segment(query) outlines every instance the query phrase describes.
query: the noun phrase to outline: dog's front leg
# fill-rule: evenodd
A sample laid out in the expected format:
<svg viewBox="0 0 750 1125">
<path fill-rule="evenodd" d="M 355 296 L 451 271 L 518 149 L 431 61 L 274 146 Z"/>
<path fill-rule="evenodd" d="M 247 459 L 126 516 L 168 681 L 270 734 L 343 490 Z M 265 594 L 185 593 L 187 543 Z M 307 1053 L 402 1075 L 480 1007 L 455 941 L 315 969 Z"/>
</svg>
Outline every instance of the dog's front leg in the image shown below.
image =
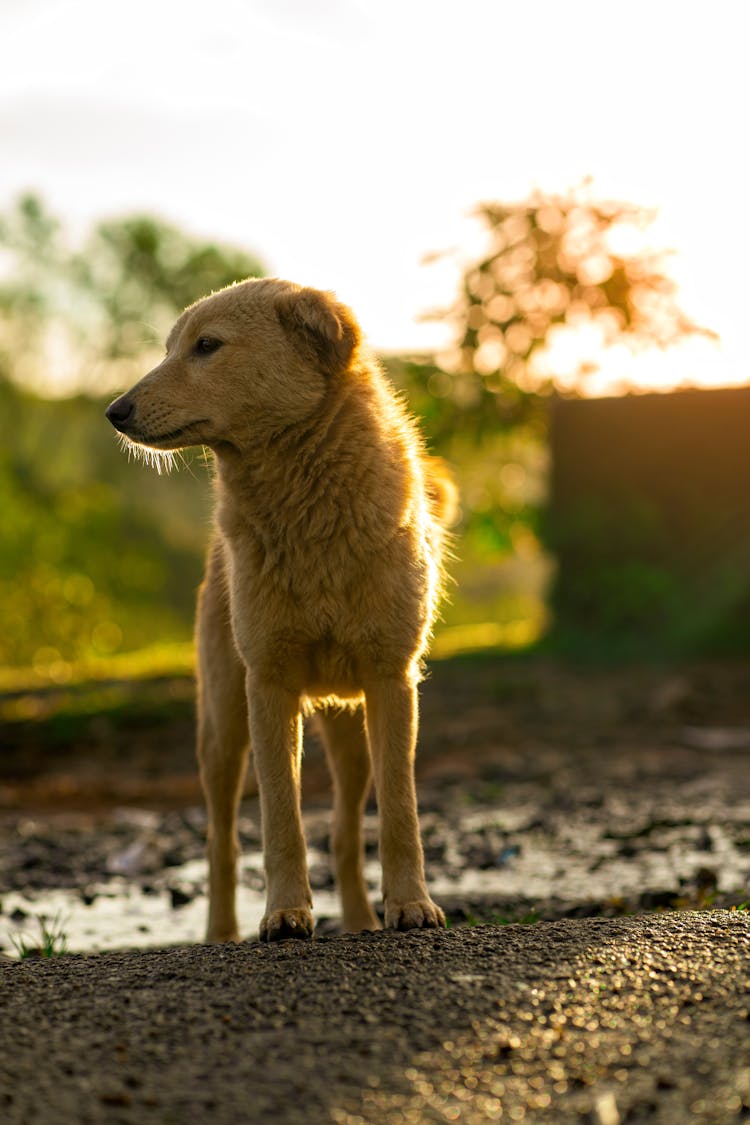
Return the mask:
<svg viewBox="0 0 750 1125">
<path fill-rule="evenodd" d="M 431 900 L 425 882 L 423 856 L 418 823 L 414 770 L 417 723 L 417 689 L 407 681 L 391 679 L 371 683 L 365 690 L 367 730 L 374 770 L 380 822 L 380 848 L 383 873 L 383 893 L 386 926 L 397 929 L 432 928 L 446 925 L 443 913 Z"/>
<path fill-rule="evenodd" d="M 260 940 L 271 941 L 290 937 L 303 938 L 311 936 L 313 928 L 311 892 L 307 875 L 306 850 L 300 811 L 301 723 L 299 698 L 273 684 L 258 680 L 248 673 L 247 684 L 251 739 L 260 799 L 267 900 L 266 911 L 260 927 Z"/>
</svg>

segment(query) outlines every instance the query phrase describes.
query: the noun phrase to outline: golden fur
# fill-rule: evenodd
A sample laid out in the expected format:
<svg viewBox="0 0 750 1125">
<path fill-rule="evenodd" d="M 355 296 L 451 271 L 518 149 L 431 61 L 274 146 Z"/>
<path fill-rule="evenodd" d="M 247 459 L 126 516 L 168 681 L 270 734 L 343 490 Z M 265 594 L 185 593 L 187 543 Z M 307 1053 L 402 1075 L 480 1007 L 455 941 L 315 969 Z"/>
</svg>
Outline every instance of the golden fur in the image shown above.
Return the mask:
<svg viewBox="0 0 750 1125">
<path fill-rule="evenodd" d="M 216 524 L 197 612 L 198 688 L 198 754 L 208 809 L 209 941 L 238 940 L 235 904 L 238 805 L 251 742 L 260 795 L 267 894 L 261 939 L 311 935 L 313 923 L 300 809 L 301 716 L 314 707 L 334 780 L 333 856 L 347 931 L 378 927 L 364 884 L 361 820 L 373 768 L 379 811 L 385 925 L 404 929 L 445 924 L 425 885 L 414 783 L 418 674 L 436 611 L 442 576 L 441 549 L 454 489 L 441 463 L 425 455 L 418 431 L 363 343 L 352 312 L 328 294 L 277 280 L 247 280 L 204 299 L 185 310 L 170 333 L 164 360 L 106 412 L 117 429 L 137 445 L 160 451 L 201 444 L 213 449 L 216 465 Z"/>
</svg>

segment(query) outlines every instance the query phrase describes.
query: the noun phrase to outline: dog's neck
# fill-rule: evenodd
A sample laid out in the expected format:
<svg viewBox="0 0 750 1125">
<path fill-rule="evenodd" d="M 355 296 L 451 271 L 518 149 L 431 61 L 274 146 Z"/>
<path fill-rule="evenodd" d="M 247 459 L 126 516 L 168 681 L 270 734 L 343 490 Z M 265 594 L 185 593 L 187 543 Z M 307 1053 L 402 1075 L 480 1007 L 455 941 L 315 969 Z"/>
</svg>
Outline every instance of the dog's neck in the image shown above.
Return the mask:
<svg viewBox="0 0 750 1125">
<path fill-rule="evenodd" d="M 318 540 L 329 543 L 339 535 L 350 537 L 353 525 L 357 529 L 356 548 L 368 550 L 389 540 L 409 519 L 413 501 L 409 476 L 404 470 L 405 455 L 417 454 L 412 424 L 387 388 L 370 383 L 365 387 L 346 382 L 327 395 L 313 415 L 279 432 L 252 435 L 245 447 L 219 446 L 215 449 L 220 523 L 228 537 L 246 532 L 262 537 L 265 542 L 299 540 L 301 546 Z"/>
</svg>

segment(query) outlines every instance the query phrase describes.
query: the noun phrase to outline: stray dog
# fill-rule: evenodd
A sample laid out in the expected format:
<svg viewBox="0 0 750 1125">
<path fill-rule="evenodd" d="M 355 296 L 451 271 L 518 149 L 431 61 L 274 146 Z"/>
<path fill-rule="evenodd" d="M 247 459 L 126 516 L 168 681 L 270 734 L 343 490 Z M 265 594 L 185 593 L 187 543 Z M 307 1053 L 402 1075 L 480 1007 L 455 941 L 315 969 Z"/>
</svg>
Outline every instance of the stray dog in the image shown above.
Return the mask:
<svg viewBox="0 0 750 1125">
<path fill-rule="evenodd" d="M 311 936 L 313 924 L 300 805 L 302 715 L 315 709 L 335 786 L 332 852 L 346 931 L 377 929 L 380 924 L 368 900 L 363 874 L 362 814 L 373 772 L 378 803 L 385 925 L 397 929 L 444 926 L 445 918 L 426 890 L 414 781 L 418 680 L 441 589 L 443 544 L 456 493 L 443 463 L 426 455 L 417 430 L 376 362 L 363 346 L 354 315 L 331 294 L 272 278 L 237 283 L 190 306 L 171 329 L 164 361 L 106 409 L 108 420 L 132 443 L 156 452 L 203 444 L 215 453 L 217 502 L 215 528 L 198 603 L 198 759 L 208 810 L 209 942 L 239 941 L 236 915 L 237 811 L 251 745 L 260 795 L 267 901 L 261 940 Z"/>
</svg>

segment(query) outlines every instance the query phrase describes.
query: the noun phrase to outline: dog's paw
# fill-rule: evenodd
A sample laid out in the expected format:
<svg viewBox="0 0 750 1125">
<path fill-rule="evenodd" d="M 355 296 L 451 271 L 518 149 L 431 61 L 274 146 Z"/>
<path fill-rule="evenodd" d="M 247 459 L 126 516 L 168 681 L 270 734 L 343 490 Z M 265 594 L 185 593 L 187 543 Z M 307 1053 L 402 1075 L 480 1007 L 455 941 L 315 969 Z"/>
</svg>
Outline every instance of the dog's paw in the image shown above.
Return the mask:
<svg viewBox="0 0 750 1125">
<path fill-rule="evenodd" d="M 445 928 L 446 923 L 445 916 L 442 910 L 428 898 L 402 903 L 397 903 L 392 905 L 386 904 L 385 915 L 385 921 L 386 927 L 403 931 L 422 928 L 429 929 Z"/>
<path fill-rule="evenodd" d="M 271 912 L 262 919 L 260 927 L 260 941 L 281 941 L 288 938 L 307 939 L 312 936 L 314 924 L 311 911 L 305 908 L 297 909 L 288 908 Z"/>
<path fill-rule="evenodd" d="M 346 933 L 359 933 L 365 931 L 376 931 L 382 929 L 380 921 L 368 903 L 360 909 L 354 910 L 344 911 L 342 919 L 342 930 Z"/>
<path fill-rule="evenodd" d="M 236 929 L 218 929 L 209 928 L 206 934 L 205 940 L 206 944 L 223 943 L 239 943 L 241 939 Z"/>
</svg>

